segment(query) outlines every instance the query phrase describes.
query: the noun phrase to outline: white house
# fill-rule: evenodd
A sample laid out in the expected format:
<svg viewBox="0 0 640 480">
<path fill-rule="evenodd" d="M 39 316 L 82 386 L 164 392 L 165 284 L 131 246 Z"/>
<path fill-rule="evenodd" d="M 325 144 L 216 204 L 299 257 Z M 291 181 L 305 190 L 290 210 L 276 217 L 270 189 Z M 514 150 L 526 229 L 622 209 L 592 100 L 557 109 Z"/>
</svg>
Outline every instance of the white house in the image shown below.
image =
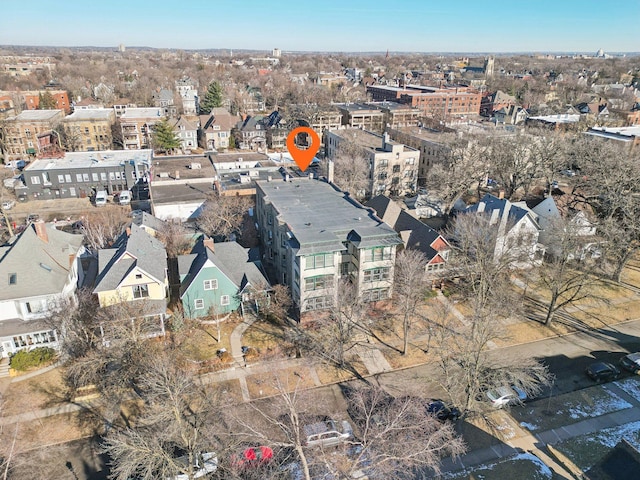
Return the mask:
<svg viewBox="0 0 640 480">
<path fill-rule="evenodd" d="M 198 140 L 197 135 L 198 127 L 183 117 L 181 117 L 171 124 L 181 142 L 181 148 L 184 153 L 198 147 Z"/>
<path fill-rule="evenodd" d="M 83 237 L 56 230 L 53 225 L 40 221 L 29 225 L 27 229 L 4 245 L 0 247 L 0 281 L 3 286 L 0 290 L 0 352 L 2 357 L 7 357 L 19 350 L 45 346 L 56 347 L 58 338 L 56 331 L 42 321 L 63 300 L 73 297 L 82 274 L 79 258 L 85 250 L 83 244 Z"/>
</svg>

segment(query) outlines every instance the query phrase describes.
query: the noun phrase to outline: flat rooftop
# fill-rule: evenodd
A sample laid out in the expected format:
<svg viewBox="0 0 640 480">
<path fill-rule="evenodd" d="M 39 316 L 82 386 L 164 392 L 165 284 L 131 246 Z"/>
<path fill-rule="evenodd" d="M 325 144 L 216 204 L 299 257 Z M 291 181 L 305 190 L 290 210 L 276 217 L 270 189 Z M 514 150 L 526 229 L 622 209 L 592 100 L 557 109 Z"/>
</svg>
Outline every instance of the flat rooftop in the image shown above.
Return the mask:
<svg viewBox="0 0 640 480">
<path fill-rule="evenodd" d="M 131 119 L 150 118 L 154 118 L 154 117 L 159 119 L 163 117 L 163 113 L 162 108 L 148 107 L 139 107 L 133 108 L 127 107 L 124 113 L 120 116 L 121 120 Z"/>
<path fill-rule="evenodd" d="M 151 198 L 154 205 L 166 204 L 191 203 L 206 200 L 208 195 L 213 193 L 213 182 L 172 183 L 165 183 L 151 182 L 150 186 Z"/>
<path fill-rule="evenodd" d="M 380 152 L 384 152 L 383 147 L 383 136 L 364 130 L 357 128 L 352 128 L 348 129 L 334 131 L 330 132 L 343 139 L 352 141 L 365 148 Z M 393 140 L 386 142 L 390 145 L 403 145 L 405 152 L 416 150 Z"/>
<path fill-rule="evenodd" d="M 323 181 L 305 178 L 300 178 L 287 181 L 280 180 L 268 182 L 261 181 L 257 182 L 258 189 L 264 193 L 265 201 L 269 201 L 279 213 L 278 219 L 285 222 L 295 238 L 291 240 L 293 248 L 299 248 L 298 254 L 308 254 L 344 250 L 343 242 L 349 238 L 362 247 L 393 245 L 402 243 L 401 239 L 393 229 L 375 216 L 371 211 L 352 199 L 344 192 Z"/>
<path fill-rule="evenodd" d="M 198 179 L 207 180 L 212 182 L 216 174 L 211 162 L 207 156 L 186 156 L 182 157 L 169 157 L 171 158 L 157 157 L 153 157 L 152 182 L 169 182 L 179 180 Z"/>
<path fill-rule="evenodd" d="M 63 121 L 67 122 L 68 121 L 96 120 L 109 120 L 113 118 L 115 114 L 113 109 L 99 108 L 93 109 L 81 109 L 75 110 L 72 114 L 67 116 Z"/>
<path fill-rule="evenodd" d="M 116 150 L 89 152 L 67 152 L 64 157 L 60 158 L 46 159 L 38 159 L 30 163 L 24 170 L 50 170 L 76 168 L 88 168 L 93 167 L 116 166 L 133 160 L 138 163 L 151 164 L 152 150 L 148 149 L 142 150 Z"/>
<path fill-rule="evenodd" d="M 13 118 L 18 121 L 45 121 L 53 119 L 55 117 L 60 115 L 63 110 L 25 110 Z M 61 114 L 64 115 L 64 113 Z"/>
<path fill-rule="evenodd" d="M 383 112 L 375 106 L 370 104 L 362 103 L 343 103 L 341 104 L 334 104 L 336 108 L 345 110 L 351 113 L 365 112 L 370 113 L 376 114 L 383 115 Z"/>
<path fill-rule="evenodd" d="M 404 127 L 393 129 L 396 131 L 427 141 L 435 143 L 445 143 L 455 137 L 455 133 L 439 131 L 424 127 L 410 126 L 412 127 Z"/>
</svg>

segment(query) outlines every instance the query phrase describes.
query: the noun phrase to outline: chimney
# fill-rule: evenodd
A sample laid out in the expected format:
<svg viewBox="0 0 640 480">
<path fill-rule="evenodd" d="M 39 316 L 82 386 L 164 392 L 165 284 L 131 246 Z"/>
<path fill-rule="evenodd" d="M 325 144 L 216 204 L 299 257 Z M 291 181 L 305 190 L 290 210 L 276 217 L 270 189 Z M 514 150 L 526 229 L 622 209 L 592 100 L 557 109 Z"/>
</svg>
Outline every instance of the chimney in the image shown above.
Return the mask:
<svg viewBox="0 0 640 480">
<path fill-rule="evenodd" d="M 209 237 L 203 240 L 203 245 L 213 253 L 215 252 L 214 247 L 214 242 L 213 238 Z"/>
<path fill-rule="evenodd" d="M 499 197 L 498 197 L 501 201 L 503 198 L 504 200 L 505 192 L 502 188 L 499 192 Z"/>
<path fill-rule="evenodd" d="M 334 177 L 334 162 L 331 160 L 329 160 L 328 163 L 327 182 L 331 184 L 333 183 Z"/>
<path fill-rule="evenodd" d="M 70 255 L 69 253 L 69 266 L 70 268 L 73 267 L 74 262 L 75 258 L 75 254 L 71 253 Z"/>
<path fill-rule="evenodd" d="M 389 151 L 391 150 L 387 150 L 389 142 L 390 142 L 390 137 L 388 133 L 386 131 L 383 135 L 382 140 L 382 147 L 383 151 Z"/>
<path fill-rule="evenodd" d="M 175 179 L 178 180 L 180 179 L 180 174 L 179 170 L 176 170 L 175 175 Z"/>
<path fill-rule="evenodd" d="M 131 234 L 131 227 L 129 227 L 131 226 L 127 227 L 125 231 L 126 231 L 126 235 L 128 238 Z"/>
<path fill-rule="evenodd" d="M 48 235 L 46 230 L 46 226 L 45 222 L 41 219 L 33 223 L 36 234 L 43 242 L 48 243 Z"/>
</svg>

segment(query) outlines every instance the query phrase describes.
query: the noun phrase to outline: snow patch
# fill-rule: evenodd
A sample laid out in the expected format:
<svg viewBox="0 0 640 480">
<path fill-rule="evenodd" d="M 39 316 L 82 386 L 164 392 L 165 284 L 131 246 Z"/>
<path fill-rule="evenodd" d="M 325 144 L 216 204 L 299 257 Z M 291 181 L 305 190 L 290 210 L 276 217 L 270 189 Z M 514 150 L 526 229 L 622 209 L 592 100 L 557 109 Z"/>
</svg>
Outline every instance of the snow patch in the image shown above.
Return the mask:
<svg viewBox="0 0 640 480">
<path fill-rule="evenodd" d="M 633 397 L 640 402 L 640 379 L 636 377 L 632 377 L 624 380 L 614 382 L 614 384 L 623 390 L 628 394 Z"/>
<path fill-rule="evenodd" d="M 533 424 L 526 422 L 520 422 L 520 426 L 525 428 L 529 430 L 530 431 L 534 431 L 538 429 L 539 428 L 538 425 Z"/>
<path fill-rule="evenodd" d="M 590 418 L 600 416 L 608 413 L 633 407 L 632 405 L 612 392 L 611 392 L 603 388 L 602 392 L 607 394 L 605 398 L 594 398 L 592 403 L 588 404 L 580 404 L 569 408 L 568 412 L 571 418 L 575 419 Z"/>
</svg>

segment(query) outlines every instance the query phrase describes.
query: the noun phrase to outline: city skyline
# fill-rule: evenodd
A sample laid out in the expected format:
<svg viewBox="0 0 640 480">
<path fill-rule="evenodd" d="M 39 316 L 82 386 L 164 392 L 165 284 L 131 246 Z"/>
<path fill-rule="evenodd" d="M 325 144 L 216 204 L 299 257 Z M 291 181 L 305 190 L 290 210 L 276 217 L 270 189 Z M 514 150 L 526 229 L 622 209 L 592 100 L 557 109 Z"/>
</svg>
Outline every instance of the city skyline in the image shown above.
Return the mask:
<svg viewBox="0 0 640 480">
<path fill-rule="evenodd" d="M 0 44 L 7 45 L 72 47 L 76 46 L 115 47 L 119 45 L 159 48 L 192 49 L 269 50 L 275 46 L 284 51 L 379 52 L 477 52 L 488 53 L 511 52 L 594 52 L 601 48 L 606 52 L 629 52 L 639 49 L 628 41 L 640 13 L 640 2 L 610 1 L 605 10 L 596 0 L 541 1 L 521 3 L 494 0 L 490 5 L 464 0 L 447 5 L 431 1 L 407 0 L 397 8 L 387 2 L 357 0 L 350 2 L 327 1 L 320 6 L 311 8 L 288 0 L 277 4 L 247 0 L 240 5 L 227 0 L 187 2 L 181 5 L 122 1 L 88 5 L 75 0 L 64 2 L 53 7 L 45 0 L 33 0 L 3 6 L 4 25 L 0 37 Z"/>
</svg>

